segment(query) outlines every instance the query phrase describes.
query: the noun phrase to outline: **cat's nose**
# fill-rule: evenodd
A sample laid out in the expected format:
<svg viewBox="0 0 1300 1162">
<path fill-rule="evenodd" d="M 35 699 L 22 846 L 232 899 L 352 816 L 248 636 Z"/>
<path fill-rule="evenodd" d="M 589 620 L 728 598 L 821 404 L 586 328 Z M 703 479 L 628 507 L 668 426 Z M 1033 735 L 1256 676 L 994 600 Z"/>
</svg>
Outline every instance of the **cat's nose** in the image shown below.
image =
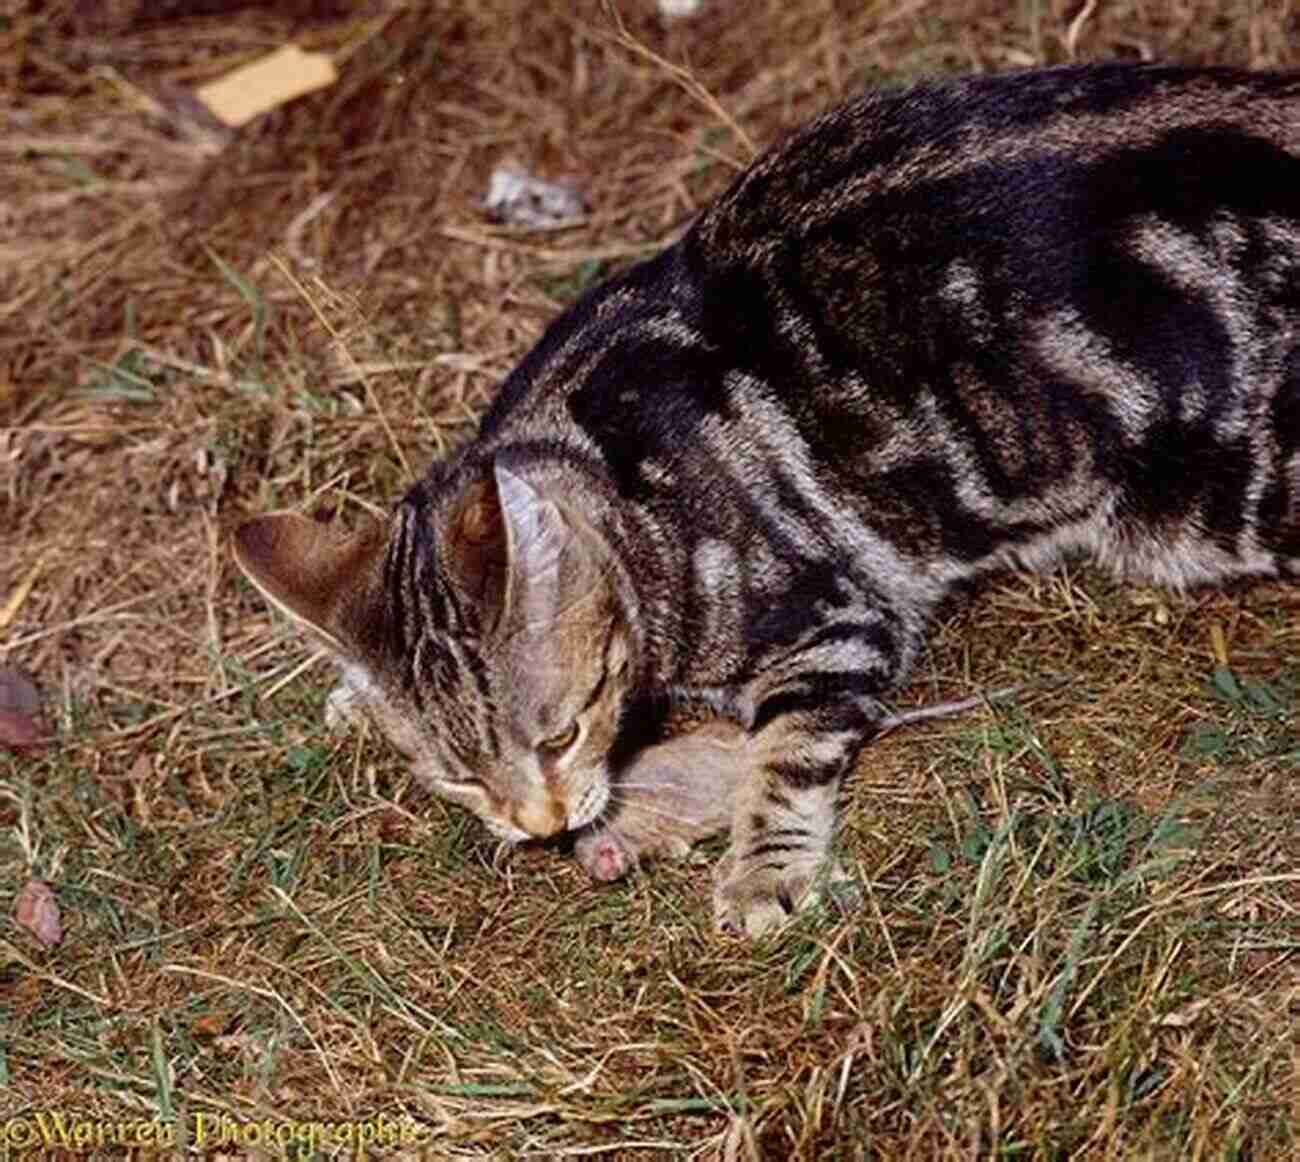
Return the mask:
<svg viewBox="0 0 1300 1162">
<path fill-rule="evenodd" d="M 563 803 L 550 795 L 518 805 L 512 813 L 514 824 L 535 838 L 547 838 L 565 829 L 567 813 Z"/>
</svg>

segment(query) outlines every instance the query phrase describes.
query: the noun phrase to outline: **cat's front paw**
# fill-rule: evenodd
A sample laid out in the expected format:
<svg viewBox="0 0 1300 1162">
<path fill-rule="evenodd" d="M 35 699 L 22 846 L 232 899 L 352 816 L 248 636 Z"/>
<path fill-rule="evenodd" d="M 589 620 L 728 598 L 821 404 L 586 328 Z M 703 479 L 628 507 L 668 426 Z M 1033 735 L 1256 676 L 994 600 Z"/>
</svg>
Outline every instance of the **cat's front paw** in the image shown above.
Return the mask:
<svg viewBox="0 0 1300 1162">
<path fill-rule="evenodd" d="M 748 867 L 729 852 L 719 867 L 713 896 L 715 925 L 720 932 L 730 935 L 757 937 L 777 929 L 786 923 L 810 894 L 815 871 L 795 865 Z"/>
<path fill-rule="evenodd" d="M 327 696 L 324 711 L 324 722 L 327 730 L 333 733 L 343 733 L 362 724 L 364 716 L 355 690 L 345 681 L 339 681 Z"/>
<path fill-rule="evenodd" d="M 825 902 L 843 915 L 855 910 L 862 899 L 859 887 L 837 862 L 828 867 L 800 864 L 747 868 L 729 852 L 719 867 L 713 896 L 715 925 L 721 933 L 755 938 L 774 931 L 788 922 L 798 912 Z"/>
</svg>

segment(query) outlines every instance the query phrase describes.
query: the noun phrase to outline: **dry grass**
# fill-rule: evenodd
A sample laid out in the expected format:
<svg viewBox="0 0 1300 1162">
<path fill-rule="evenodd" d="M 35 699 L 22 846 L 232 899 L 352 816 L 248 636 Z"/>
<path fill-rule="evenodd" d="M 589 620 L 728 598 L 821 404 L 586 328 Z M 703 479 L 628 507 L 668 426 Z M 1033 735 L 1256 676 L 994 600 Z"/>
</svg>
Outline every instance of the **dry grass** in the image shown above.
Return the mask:
<svg viewBox="0 0 1300 1162">
<path fill-rule="evenodd" d="M 1006 578 L 939 628 L 909 701 L 1067 674 L 1070 679 L 1009 709 L 896 734 L 870 752 L 851 791 L 842 851 L 869 889 L 860 915 L 812 918 L 770 943 L 737 946 L 710 933 L 706 861 L 664 866 L 601 890 L 552 850 L 497 851 L 479 826 L 424 796 L 373 739 L 326 735 L 319 712 L 328 677 L 231 571 L 222 532 L 242 509 L 384 507 L 429 459 L 464 439 L 502 374 L 581 285 L 658 244 L 726 179 L 754 142 L 861 86 L 932 72 L 1133 54 L 1260 65 L 1297 65 L 1300 19 L 1290 0 L 1191 0 L 706 4 L 699 19 L 664 27 L 648 2 L 619 4 L 634 50 L 600 8 L 552 2 L 201 4 L 47 0 L 0 15 L 0 83 L 7 97 L 0 177 L 0 601 L 35 579 L 0 635 L 0 657 L 38 677 L 57 739 L 40 753 L 0 756 L 1 904 L 32 874 L 56 886 L 67 935 L 49 952 L 11 923 L 0 942 L 0 1114 L 197 1120 L 414 1118 L 428 1134 L 424 1157 L 972 1158 L 976 1156 L 1293 1159 L 1300 1148 L 1300 737 L 1300 596 L 1280 585 L 1179 600 L 1082 577 Z M 194 119 L 187 89 L 291 37 L 343 61 L 341 83 L 226 139 Z M 595 210 L 580 228 L 526 235 L 488 225 L 475 204 L 493 164 L 507 156 L 581 181 Z"/>
</svg>

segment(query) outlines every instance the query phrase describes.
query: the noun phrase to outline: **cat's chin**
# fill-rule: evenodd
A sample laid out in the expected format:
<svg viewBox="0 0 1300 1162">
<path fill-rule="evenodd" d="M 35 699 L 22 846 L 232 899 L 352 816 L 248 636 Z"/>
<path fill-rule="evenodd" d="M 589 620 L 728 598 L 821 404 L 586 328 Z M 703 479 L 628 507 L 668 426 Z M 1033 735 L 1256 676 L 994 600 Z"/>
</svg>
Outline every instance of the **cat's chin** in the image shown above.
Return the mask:
<svg viewBox="0 0 1300 1162">
<path fill-rule="evenodd" d="M 493 835 L 511 846 L 515 846 L 533 838 L 525 831 L 510 824 L 490 819 L 482 820 Z"/>
</svg>

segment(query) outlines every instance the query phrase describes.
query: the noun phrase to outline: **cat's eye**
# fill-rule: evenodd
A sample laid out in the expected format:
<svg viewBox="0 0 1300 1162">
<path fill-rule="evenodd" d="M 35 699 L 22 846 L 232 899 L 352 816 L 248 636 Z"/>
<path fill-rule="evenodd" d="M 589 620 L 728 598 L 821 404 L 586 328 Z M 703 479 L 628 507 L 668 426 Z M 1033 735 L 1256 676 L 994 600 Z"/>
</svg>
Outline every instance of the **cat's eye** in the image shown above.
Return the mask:
<svg viewBox="0 0 1300 1162">
<path fill-rule="evenodd" d="M 580 731 L 579 723 L 575 721 L 564 730 L 538 743 L 538 749 L 548 754 L 557 755 L 567 750 L 577 741 Z"/>
</svg>

